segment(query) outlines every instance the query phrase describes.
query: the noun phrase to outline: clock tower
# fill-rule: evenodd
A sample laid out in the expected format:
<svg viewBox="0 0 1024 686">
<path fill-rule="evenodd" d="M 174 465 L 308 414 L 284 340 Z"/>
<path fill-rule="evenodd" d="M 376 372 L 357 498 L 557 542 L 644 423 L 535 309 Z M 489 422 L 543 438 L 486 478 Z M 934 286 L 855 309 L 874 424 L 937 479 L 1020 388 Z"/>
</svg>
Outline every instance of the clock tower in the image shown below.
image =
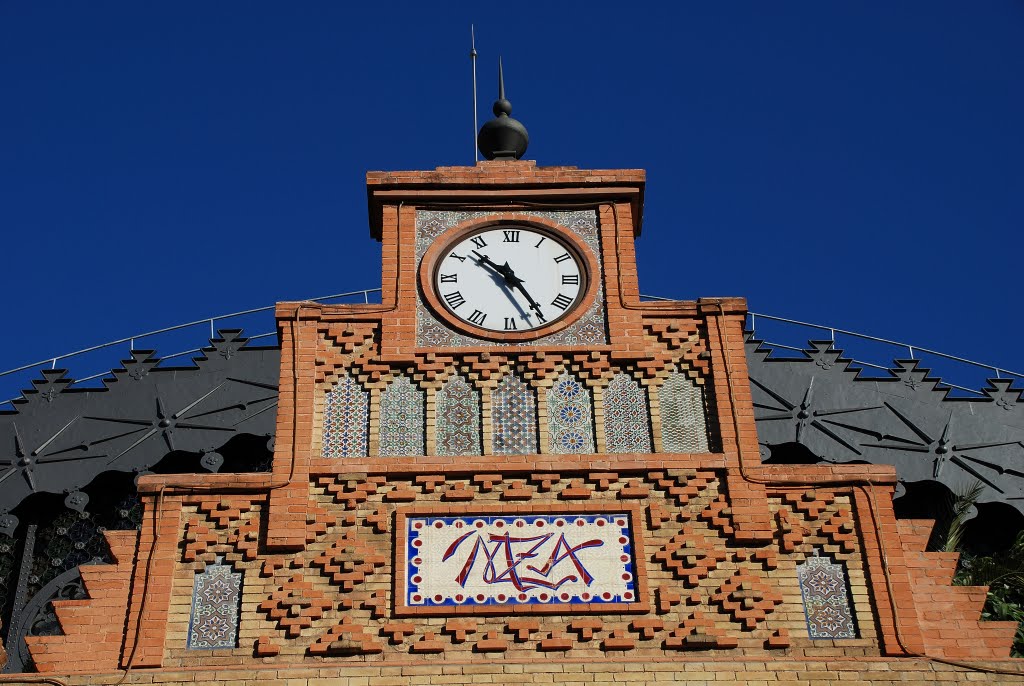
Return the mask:
<svg viewBox="0 0 1024 686">
<path fill-rule="evenodd" d="M 99 583 L 99 566 L 89 572 L 90 598 L 58 602 L 64 634 L 27 640 L 40 671 L 112 672 L 119 668 L 162 670 L 161 683 L 181 684 L 218 679 L 336 684 L 471 681 L 516 682 L 710 680 L 728 671 L 736 683 L 853 681 L 861 683 L 968 681 L 974 678 L 950 658 L 997 659 L 1007 655 L 1016 625 L 978 621 L 984 590 L 948 586 L 954 562 L 949 555 L 924 552 L 928 525 L 897 521 L 893 512 L 894 470 L 874 465 L 762 465 L 744 351 L 745 300 L 737 298 L 644 302 L 639 297 L 634 242 L 641 234 L 645 172 L 546 167 L 521 159 L 528 141 L 525 127 L 513 119 L 503 90 L 478 141 L 487 160 L 471 166 L 367 174 L 370 233 L 383 244 L 381 304 L 278 303 L 281 380 L 271 474 L 147 474 L 137 481 L 145 512 L 140 532 L 117 548 L 116 582 Z M 90 662 L 77 657 L 96 635 L 112 637 Z M 818 421 L 805 407 L 789 407 L 804 422 Z"/>
</svg>

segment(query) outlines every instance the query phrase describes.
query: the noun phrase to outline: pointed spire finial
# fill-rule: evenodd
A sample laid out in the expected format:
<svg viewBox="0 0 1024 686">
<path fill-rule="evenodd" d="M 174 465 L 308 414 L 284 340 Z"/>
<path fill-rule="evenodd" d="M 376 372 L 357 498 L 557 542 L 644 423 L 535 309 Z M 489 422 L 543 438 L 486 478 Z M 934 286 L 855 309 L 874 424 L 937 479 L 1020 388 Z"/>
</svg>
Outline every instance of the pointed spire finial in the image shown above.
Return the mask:
<svg viewBox="0 0 1024 686">
<path fill-rule="evenodd" d="M 511 117 L 512 107 L 511 102 L 506 99 L 501 56 L 499 57 L 498 76 L 498 97 L 492 108 L 495 118 L 487 122 L 481 127 L 478 137 L 478 147 L 486 159 L 520 159 L 527 149 L 529 138 L 526 128 L 518 121 Z"/>
<path fill-rule="evenodd" d="M 499 55 L 498 78 L 498 86 L 499 90 L 498 97 L 499 100 L 505 100 L 505 93 L 503 75 L 502 59 Z"/>
</svg>

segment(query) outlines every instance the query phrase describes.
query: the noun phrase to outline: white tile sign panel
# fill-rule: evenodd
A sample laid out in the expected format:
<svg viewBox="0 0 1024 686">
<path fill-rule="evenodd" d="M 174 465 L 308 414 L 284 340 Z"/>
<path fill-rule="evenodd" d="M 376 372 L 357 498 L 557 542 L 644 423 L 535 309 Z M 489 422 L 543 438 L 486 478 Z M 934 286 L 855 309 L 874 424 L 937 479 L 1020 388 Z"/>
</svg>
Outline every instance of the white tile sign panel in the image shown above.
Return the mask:
<svg viewBox="0 0 1024 686">
<path fill-rule="evenodd" d="M 635 602 L 637 593 L 635 568 L 629 515 L 623 512 L 591 513 L 569 513 L 512 515 L 414 516 L 407 517 L 406 560 L 406 604 L 411 607 L 429 607 L 467 605 L 519 605 Z"/>
</svg>

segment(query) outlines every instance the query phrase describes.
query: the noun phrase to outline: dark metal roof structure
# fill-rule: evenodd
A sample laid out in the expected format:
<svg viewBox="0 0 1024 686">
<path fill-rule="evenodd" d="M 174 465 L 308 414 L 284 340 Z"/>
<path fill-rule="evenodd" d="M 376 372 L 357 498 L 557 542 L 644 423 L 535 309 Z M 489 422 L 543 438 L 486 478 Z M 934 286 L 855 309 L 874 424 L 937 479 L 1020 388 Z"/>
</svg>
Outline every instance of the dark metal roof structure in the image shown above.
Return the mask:
<svg viewBox="0 0 1024 686">
<path fill-rule="evenodd" d="M 0 531 L 9 533 L 18 526 L 12 511 L 31 495 L 46 493 L 66 495 L 67 506 L 82 510 L 88 500 L 82 489 L 100 475 L 111 471 L 140 473 L 149 469 L 171 452 L 196 453 L 203 468 L 216 472 L 224 461 L 218 450 L 232 438 L 245 433 L 272 438 L 276 416 L 279 352 L 277 348 L 247 346 L 240 330 L 222 330 L 191 366 L 163 367 L 153 351 L 134 351 L 100 388 L 67 388 L 73 382 L 62 369 L 46 369 L 9 412 L 0 412 Z"/>
<path fill-rule="evenodd" d="M 953 493 L 963 493 L 981 483 L 978 503 L 1002 503 L 1024 513 L 1024 409 L 1020 402 L 1021 390 L 1013 388 L 1011 379 L 990 379 L 976 398 L 956 397 L 953 387 L 934 376 L 915 359 L 896 360 L 887 375 L 869 375 L 830 341 L 810 341 L 806 350 L 798 357 L 775 357 L 776 350 L 749 336 L 746 345 L 756 422 L 763 459 L 769 460 L 796 443 L 823 463 L 860 462 L 895 465 L 902 484 L 931 481 L 942 484 Z"/>
</svg>

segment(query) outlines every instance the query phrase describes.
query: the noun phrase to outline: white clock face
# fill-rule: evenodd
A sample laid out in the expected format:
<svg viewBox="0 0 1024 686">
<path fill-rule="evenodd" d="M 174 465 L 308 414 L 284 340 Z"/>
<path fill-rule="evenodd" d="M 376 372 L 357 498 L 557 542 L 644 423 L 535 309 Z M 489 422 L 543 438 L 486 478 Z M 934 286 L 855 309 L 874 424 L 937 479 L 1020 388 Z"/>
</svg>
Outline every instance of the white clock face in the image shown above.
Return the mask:
<svg viewBox="0 0 1024 686">
<path fill-rule="evenodd" d="M 523 332 L 544 327 L 568 315 L 578 306 L 586 290 L 587 277 L 582 260 L 574 249 L 551 233 L 523 226 L 498 226 L 469 234 L 446 249 L 437 262 L 433 283 L 439 302 L 456 317 L 473 326 L 493 332 Z"/>
</svg>

